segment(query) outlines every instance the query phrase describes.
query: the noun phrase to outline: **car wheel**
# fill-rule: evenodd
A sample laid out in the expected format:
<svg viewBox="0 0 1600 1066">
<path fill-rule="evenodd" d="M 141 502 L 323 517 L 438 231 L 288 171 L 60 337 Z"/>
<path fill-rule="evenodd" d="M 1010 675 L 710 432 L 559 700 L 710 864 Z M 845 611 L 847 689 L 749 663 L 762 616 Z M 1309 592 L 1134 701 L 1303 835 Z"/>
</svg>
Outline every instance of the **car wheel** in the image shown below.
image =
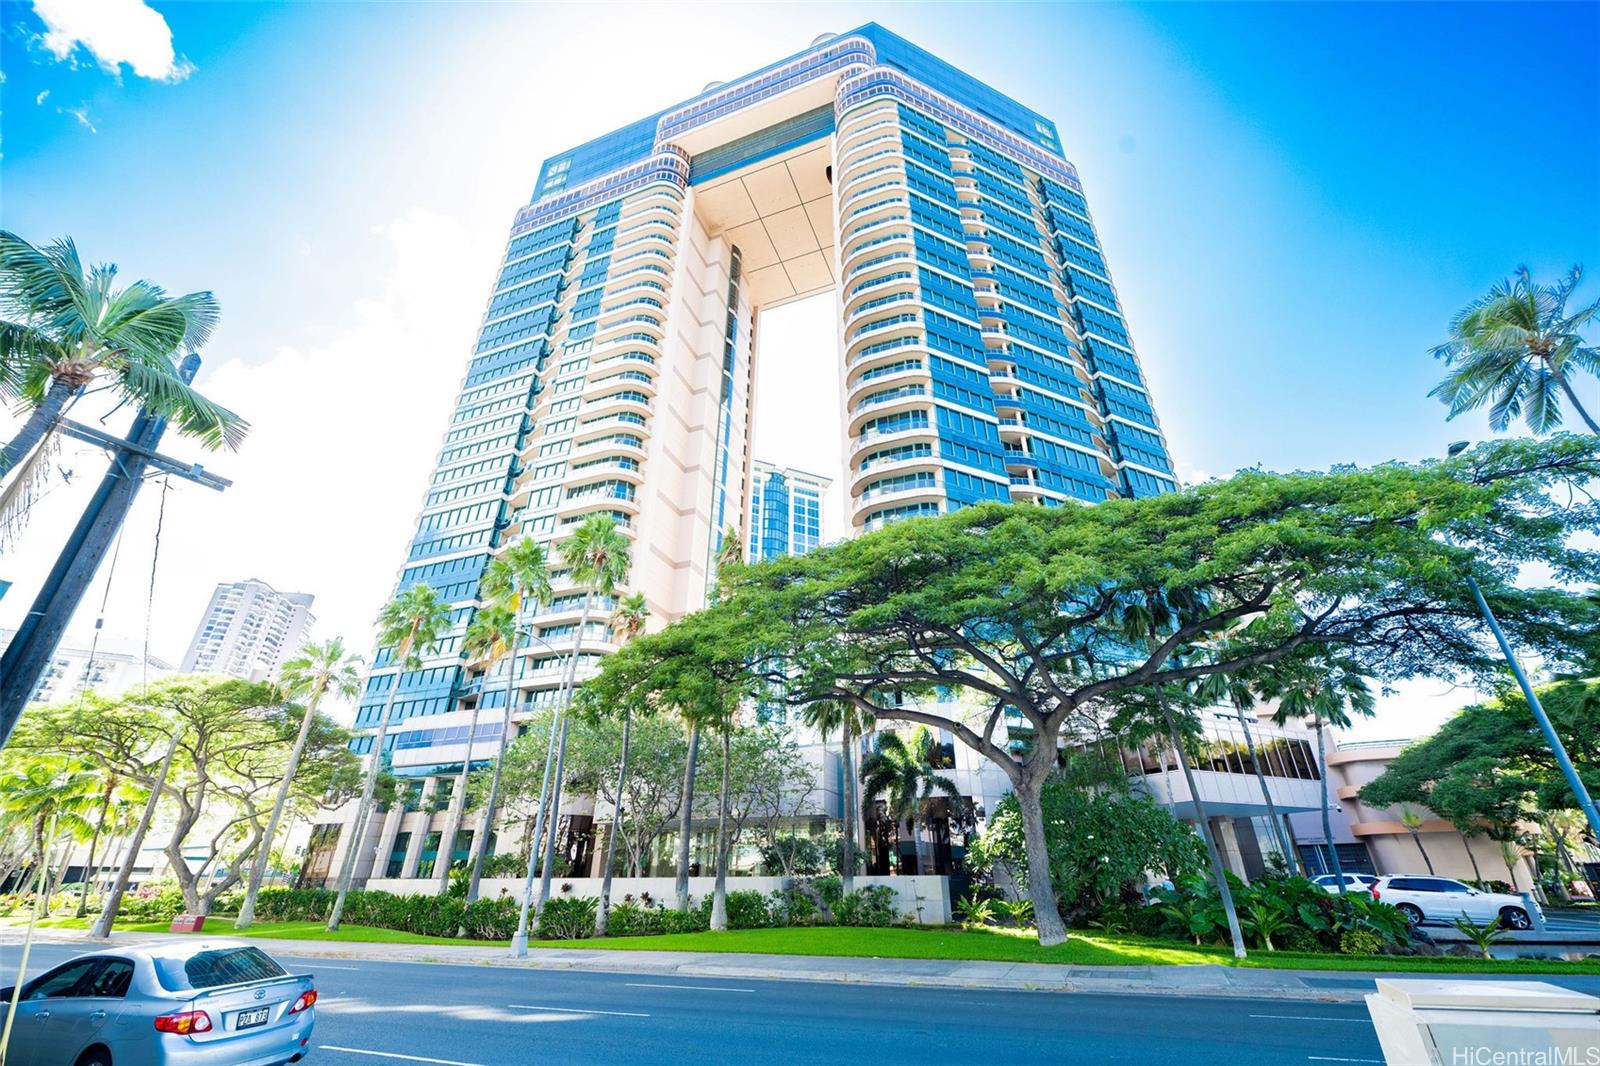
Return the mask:
<svg viewBox="0 0 1600 1066">
<path fill-rule="evenodd" d="M 1506 907 L 1501 910 L 1500 915 L 1502 924 L 1511 930 L 1526 930 L 1532 927 L 1532 922 L 1527 911 L 1519 907 Z"/>
<path fill-rule="evenodd" d="M 1397 909 L 1407 921 L 1409 925 L 1414 927 L 1420 925 L 1424 918 L 1423 912 L 1419 908 L 1412 904 L 1408 903 L 1402 903 L 1397 906 Z"/>
<path fill-rule="evenodd" d="M 103 1048 L 96 1048 L 85 1052 L 77 1061 L 75 1066 L 113 1066 L 110 1052 Z"/>
</svg>

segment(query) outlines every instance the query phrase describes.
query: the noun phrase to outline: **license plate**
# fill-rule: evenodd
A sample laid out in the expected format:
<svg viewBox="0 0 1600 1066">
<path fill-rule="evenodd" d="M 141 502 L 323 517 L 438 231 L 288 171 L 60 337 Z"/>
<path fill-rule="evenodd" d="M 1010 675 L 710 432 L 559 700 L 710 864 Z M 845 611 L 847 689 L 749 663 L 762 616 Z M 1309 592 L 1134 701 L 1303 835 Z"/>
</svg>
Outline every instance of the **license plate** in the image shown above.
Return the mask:
<svg viewBox="0 0 1600 1066">
<path fill-rule="evenodd" d="M 266 1024 L 270 1018 L 271 1008 L 264 1007 L 241 1012 L 237 1015 L 235 1029 L 241 1030 Z"/>
</svg>

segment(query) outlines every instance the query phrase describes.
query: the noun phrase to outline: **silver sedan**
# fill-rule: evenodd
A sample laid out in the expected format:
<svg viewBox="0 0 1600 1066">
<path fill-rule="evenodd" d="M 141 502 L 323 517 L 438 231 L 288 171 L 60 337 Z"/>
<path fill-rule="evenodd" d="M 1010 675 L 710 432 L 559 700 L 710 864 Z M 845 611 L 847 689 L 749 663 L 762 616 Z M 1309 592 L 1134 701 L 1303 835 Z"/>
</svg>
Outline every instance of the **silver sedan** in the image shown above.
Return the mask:
<svg viewBox="0 0 1600 1066">
<path fill-rule="evenodd" d="M 292 975 L 264 952 L 245 941 L 228 939 L 164 941 L 78 956 L 22 985 L 5 1062 L 25 1066 L 270 1066 L 297 1062 L 305 1056 L 315 1021 L 316 990 L 310 975 Z M 0 989 L 0 1025 L 10 1009 L 14 988 Z"/>
</svg>

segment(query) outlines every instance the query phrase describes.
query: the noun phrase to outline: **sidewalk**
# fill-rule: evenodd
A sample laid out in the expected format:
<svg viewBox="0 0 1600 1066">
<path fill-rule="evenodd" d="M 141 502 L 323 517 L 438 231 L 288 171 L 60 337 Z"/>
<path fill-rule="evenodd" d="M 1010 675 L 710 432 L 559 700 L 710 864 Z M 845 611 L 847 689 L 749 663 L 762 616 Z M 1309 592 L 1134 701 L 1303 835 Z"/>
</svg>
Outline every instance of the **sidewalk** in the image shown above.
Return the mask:
<svg viewBox="0 0 1600 1066">
<path fill-rule="evenodd" d="M 1406 977 L 1401 973 L 1375 974 L 1355 972 L 1242 969 L 1214 965 L 1101 967 L 1046 964 L 788 955 L 530 948 L 527 959 L 513 959 L 506 947 L 364 943 L 264 939 L 257 942 L 273 955 L 285 957 L 507 967 L 706 978 L 811 981 L 873 985 L 945 987 L 972 989 L 1360 1002 L 1377 977 Z M 1512 981 L 1543 980 L 1600 996 L 1600 976 L 1580 975 L 1571 977 L 1419 974 L 1427 978 Z M 81 945 L 85 952 L 99 946 L 79 931 L 40 930 L 35 941 Z M 114 933 L 109 943 L 138 943 L 167 938 L 170 934 Z M 21 937 L 4 934 L 0 944 L 16 944 Z"/>
</svg>

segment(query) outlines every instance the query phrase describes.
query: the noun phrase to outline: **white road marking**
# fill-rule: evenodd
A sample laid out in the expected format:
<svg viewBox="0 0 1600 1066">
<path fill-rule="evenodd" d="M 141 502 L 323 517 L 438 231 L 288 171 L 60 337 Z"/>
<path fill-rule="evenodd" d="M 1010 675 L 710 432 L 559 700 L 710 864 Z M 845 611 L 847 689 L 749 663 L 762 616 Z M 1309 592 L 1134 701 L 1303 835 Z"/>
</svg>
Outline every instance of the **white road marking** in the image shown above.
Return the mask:
<svg viewBox="0 0 1600 1066">
<path fill-rule="evenodd" d="M 651 1016 L 647 1013 L 613 1011 L 593 1009 L 584 1009 L 518 1004 L 508 1004 L 509 1008 L 518 1009 L 592 1015 L 620 1016 L 645 1018 Z"/>
<path fill-rule="evenodd" d="M 756 990 L 752 988 L 738 988 L 722 986 L 706 986 L 679 984 L 655 983 L 630 983 L 625 986 L 635 987 L 694 990 L 747 993 L 752 993 Z"/>
<path fill-rule="evenodd" d="M 1308 1016 L 1265 1014 L 1250 1014 L 1249 1018 L 1267 1019 L 1298 1020 L 1348 1022 L 1366 1024 L 1370 1021 L 1365 1018 L 1352 1018 L 1325 1016 Z M 1357 1059 L 1355 1060 L 1333 1060 L 1336 1061 L 1372 1061 Z"/>
<path fill-rule="evenodd" d="M 425 1057 L 331 1045 L 318 1045 L 321 1050 L 431 1064 L 438 1066 L 484 1066 L 484 1064 L 464 1062 L 457 1060 Z"/>
<path fill-rule="evenodd" d="M 1382 1064 L 1384 1060 L 1360 1058 L 1350 1058 L 1319 1056 L 1308 1056 L 1308 1061 L 1325 1061 L 1342 1062 L 1365 1063 L 1377 1063 Z"/>
<path fill-rule="evenodd" d="M 317 970 L 331 970 L 354 971 L 359 972 L 360 968 L 351 966 L 346 966 L 328 965 L 312 962 L 309 960 L 298 960 L 310 962 Z"/>
</svg>

